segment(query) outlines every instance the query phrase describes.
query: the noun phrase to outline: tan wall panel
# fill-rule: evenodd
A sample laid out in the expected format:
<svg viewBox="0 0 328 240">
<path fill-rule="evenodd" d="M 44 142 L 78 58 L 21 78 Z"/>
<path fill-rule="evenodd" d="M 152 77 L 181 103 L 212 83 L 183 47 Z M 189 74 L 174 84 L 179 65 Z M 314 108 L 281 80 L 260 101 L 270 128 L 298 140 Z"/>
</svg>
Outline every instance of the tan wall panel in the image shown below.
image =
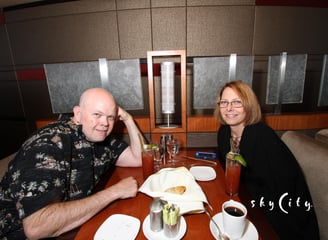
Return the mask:
<svg viewBox="0 0 328 240">
<path fill-rule="evenodd" d="M 315 8 L 293 7 L 256 7 L 256 15 L 254 41 L 254 55 L 271 54 L 276 54 L 285 51 L 289 53 L 307 53 L 318 54 L 328 52 L 328 33 L 325 26 L 328 20 L 327 8 Z"/>
<path fill-rule="evenodd" d="M 13 23 L 8 25 L 9 36 L 11 40 L 14 58 L 17 65 L 24 64 L 29 64 L 53 62 L 66 62 L 92 60 L 104 57 L 115 59 L 119 59 L 118 42 L 116 19 L 116 12 L 106 12 L 100 13 L 77 15 L 64 16 L 60 17 Z"/>
<path fill-rule="evenodd" d="M 9 23 L 14 21 L 18 21 L 48 17 L 69 15 L 74 14 L 88 13 L 108 11 L 115 11 L 116 7 L 115 0 L 94 0 L 90 1 L 76 1 L 66 2 L 55 4 L 51 4 L 37 7 L 27 8 L 6 12 L 6 22 Z"/>
<path fill-rule="evenodd" d="M 135 9 L 146 8 L 150 8 L 150 0 L 121 0 L 117 1 L 117 8 L 118 10 Z"/>
<path fill-rule="evenodd" d="M 187 5 L 190 6 L 199 6 L 203 5 L 207 6 L 214 5 L 255 5 L 255 0 L 187 0 Z"/>
<path fill-rule="evenodd" d="M 186 49 L 186 8 L 168 8 L 152 9 L 152 21 L 153 43 L 153 50 L 175 50 Z"/>
<path fill-rule="evenodd" d="M 163 7 L 179 7 L 186 6 L 186 0 L 151 0 L 151 4 L 152 8 Z"/>
<path fill-rule="evenodd" d="M 120 51 L 122 59 L 131 58 L 147 58 L 147 50 L 152 50 L 151 39 L 151 28 L 150 13 L 150 9 L 143 9 L 141 10 L 132 10 L 120 11 L 117 13 L 118 15 L 119 37 L 120 41 Z"/>
<path fill-rule="evenodd" d="M 248 55 L 252 53 L 252 47 L 254 19 L 254 7 L 247 6 L 239 7 L 228 7 L 192 7 L 188 8 L 187 17 L 187 52 L 188 56 L 205 56 L 226 55 L 232 53 L 236 53 L 242 55 Z"/>
</svg>

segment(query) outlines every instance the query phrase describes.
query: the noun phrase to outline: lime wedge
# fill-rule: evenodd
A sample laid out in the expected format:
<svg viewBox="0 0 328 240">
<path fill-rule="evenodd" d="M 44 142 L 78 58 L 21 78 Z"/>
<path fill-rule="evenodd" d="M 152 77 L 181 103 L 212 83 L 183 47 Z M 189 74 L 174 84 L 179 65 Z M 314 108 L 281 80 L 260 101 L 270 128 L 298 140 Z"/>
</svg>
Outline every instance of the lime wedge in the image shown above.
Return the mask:
<svg viewBox="0 0 328 240">
<path fill-rule="evenodd" d="M 228 152 L 226 156 L 226 158 L 233 159 L 234 159 L 235 154 L 232 152 Z"/>
<path fill-rule="evenodd" d="M 159 146 L 156 144 L 151 144 L 152 151 L 153 150 L 159 150 Z"/>
<path fill-rule="evenodd" d="M 146 150 L 151 150 L 152 149 L 152 145 L 150 144 L 143 144 L 143 149 Z"/>
<path fill-rule="evenodd" d="M 159 150 L 159 148 L 158 144 L 154 144 L 153 143 L 149 144 L 143 144 L 143 149 L 146 150 Z"/>
<path fill-rule="evenodd" d="M 242 166 L 246 167 L 247 165 L 246 161 L 245 160 L 242 156 L 243 155 L 237 154 L 235 156 L 234 154 L 234 159 L 239 162 Z"/>
</svg>

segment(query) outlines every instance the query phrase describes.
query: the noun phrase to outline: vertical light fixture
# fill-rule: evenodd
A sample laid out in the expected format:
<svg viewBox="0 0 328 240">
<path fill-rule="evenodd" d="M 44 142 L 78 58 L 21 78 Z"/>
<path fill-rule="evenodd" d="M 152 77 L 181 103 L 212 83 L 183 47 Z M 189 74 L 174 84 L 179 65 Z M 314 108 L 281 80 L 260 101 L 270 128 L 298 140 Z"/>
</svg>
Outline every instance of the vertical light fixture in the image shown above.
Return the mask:
<svg viewBox="0 0 328 240">
<path fill-rule="evenodd" d="M 280 57 L 279 72 L 279 82 L 277 86 L 278 88 L 278 103 L 275 108 L 275 113 L 281 113 L 281 107 L 283 99 L 283 92 L 285 81 L 286 73 L 287 57 L 287 53 L 283 51 Z"/>
<path fill-rule="evenodd" d="M 108 89 L 109 85 L 109 81 L 108 68 L 107 59 L 105 58 L 100 58 L 98 59 L 99 67 L 101 82 L 101 87 L 106 88 Z"/>
<path fill-rule="evenodd" d="M 230 55 L 229 64 L 229 81 L 237 80 L 236 79 L 236 72 L 237 58 L 237 54 L 234 53 Z"/>
<path fill-rule="evenodd" d="M 165 116 L 166 114 L 167 124 L 158 126 L 161 128 L 176 128 L 177 126 L 178 125 L 171 124 L 170 121 L 170 116 L 175 113 L 175 105 L 174 86 L 175 64 L 174 62 L 164 61 L 166 62 L 161 62 L 161 98 L 162 112 Z"/>
</svg>

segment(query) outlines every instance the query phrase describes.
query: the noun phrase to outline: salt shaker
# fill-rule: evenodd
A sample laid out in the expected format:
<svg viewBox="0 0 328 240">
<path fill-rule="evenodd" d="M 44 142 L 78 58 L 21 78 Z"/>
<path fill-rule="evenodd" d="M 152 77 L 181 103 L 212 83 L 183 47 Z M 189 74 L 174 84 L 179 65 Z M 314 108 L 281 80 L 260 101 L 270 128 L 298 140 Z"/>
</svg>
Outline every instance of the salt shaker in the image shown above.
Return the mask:
<svg viewBox="0 0 328 240">
<path fill-rule="evenodd" d="M 162 201 L 158 198 L 155 198 L 151 204 L 150 207 L 150 229 L 155 232 L 161 231 L 163 228 L 163 219 L 162 215 L 163 205 Z"/>
</svg>

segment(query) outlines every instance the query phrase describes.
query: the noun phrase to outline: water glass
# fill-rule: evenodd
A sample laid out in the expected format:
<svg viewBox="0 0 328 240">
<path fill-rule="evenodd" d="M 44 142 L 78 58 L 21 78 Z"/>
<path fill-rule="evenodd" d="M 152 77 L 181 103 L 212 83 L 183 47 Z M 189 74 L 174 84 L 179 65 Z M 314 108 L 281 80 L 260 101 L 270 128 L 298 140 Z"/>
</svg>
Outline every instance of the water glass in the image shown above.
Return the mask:
<svg viewBox="0 0 328 240">
<path fill-rule="evenodd" d="M 169 162 L 172 163 L 177 162 L 177 160 L 173 158 L 179 153 L 180 143 L 179 139 L 174 138 L 176 139 L 171 139 L 167 140 L 166 145 L 167 151 L 169 155 Z"/>
</svg>

